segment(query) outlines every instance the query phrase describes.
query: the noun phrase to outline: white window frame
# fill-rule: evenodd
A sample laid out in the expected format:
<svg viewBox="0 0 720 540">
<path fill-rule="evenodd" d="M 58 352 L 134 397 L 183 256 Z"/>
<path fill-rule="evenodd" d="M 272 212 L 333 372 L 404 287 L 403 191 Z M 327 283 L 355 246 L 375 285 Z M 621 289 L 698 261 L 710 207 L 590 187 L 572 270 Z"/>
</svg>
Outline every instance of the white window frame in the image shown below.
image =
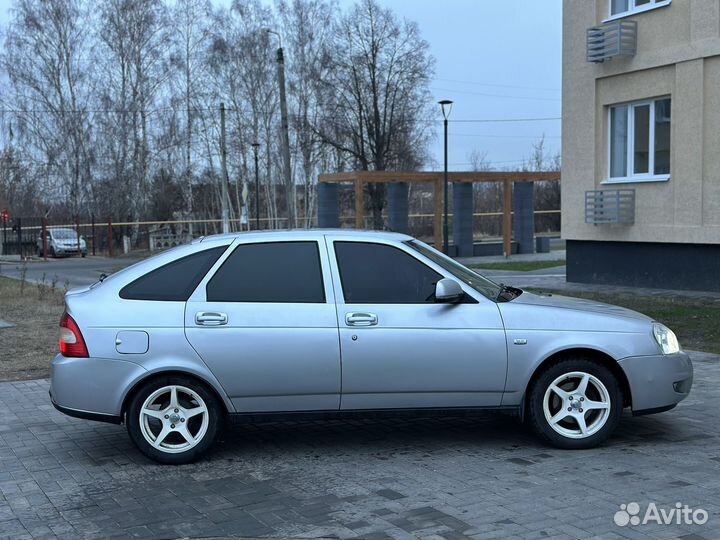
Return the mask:
<svg viewBox="0 0 720 540">
<path fill-rule="evenodd" d="M 608 17 L 602 21 L 606 22 L 653 10 L 658 8 L 665 7 L 671 4 L 672 0 L 650 0 L 649 3 L 637 6 L 636 4 L 636 0 L 628 0 L 629 8 L 627 11 L 622 12 L 612 15 L 612 0 L 608 0 Z"/>
<path fill-rule="evenodd" d="M 655 102 L 670 98 L 672 108 L 672 96 L 662 96 L 660 97 L 631 102 L 615 103 L 607 107 L 607 178 L 601 184 L 616 184 L 646 182 L 666 182 L 671 178 L 671 174 L 654 174 L 655 146 Z M 623 177 L 611 177 L 612 137 L 612 129 L 611 112 L 613 108 L 620 106 L 628 106 L 627 131 L 627 156 L 626 171 L 627 175 Z M 648 164 L 648 173 L 634 174 L 634 167 L 635 107 L 649 105 Z M 671 146 L 672 144 L 672 132 L 671 134 Z M 672 168 L 672 159 L 670 164 Z"/>
</svg>

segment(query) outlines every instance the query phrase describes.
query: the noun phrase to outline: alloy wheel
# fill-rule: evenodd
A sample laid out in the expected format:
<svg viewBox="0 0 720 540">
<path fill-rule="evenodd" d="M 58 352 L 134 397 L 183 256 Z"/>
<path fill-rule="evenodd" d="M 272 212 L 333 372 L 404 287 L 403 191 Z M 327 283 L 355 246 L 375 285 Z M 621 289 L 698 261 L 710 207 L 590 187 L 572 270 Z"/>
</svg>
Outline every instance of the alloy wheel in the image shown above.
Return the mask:
<svg viewBox="0 0 720 540">
<path fill-rule="evenodd" d="M 581 371 L 573 371 L 559 376 L 547 387 L 543 399 L 543 409 L 546 421 L 553 430 L 564 437 L 575 439 L 583 439 L 593 435 L 602 429 L 610 416 L 611 404 L 610 395 L 606 387 L 599 378 L 589 373 Z"/>
<path fill-rule="evenodd" d="M 191 389 L 180 385 L 170 385 L 162 387 L 151 393 L 141 406 L 139 414 L 140 431 L 147 442 L 154 448 L 166 453 L 179 453 L 188 451 L 201 442 L 207 431 L 209 423 L 209 414 L 207 405 L 200 395 Z"/>
</svg>

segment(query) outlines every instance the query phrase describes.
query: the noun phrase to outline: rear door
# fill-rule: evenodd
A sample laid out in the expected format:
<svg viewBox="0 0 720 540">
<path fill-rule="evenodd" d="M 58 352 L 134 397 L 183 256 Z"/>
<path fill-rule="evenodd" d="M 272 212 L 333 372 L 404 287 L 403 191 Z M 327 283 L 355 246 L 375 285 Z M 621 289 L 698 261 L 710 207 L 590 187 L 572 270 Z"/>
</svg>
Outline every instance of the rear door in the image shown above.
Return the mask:
<svg viewBox="0 0 720 540">
<path fill-rule="evenodd" d="M 336 312 L 326 247 L 313 236 L 293 235 L 292 239 L 277 242 L 243 240 L 230 250 L 215 272 L 205 278 L 186 305 L 185 328 L 187 338 L 218 379 L 231 399 L 238 412 L 265 412 L 339 409 L 340 395 L 340 356 Z M 259 235 L 264 240 L 268 235 Z"/>
</svg>

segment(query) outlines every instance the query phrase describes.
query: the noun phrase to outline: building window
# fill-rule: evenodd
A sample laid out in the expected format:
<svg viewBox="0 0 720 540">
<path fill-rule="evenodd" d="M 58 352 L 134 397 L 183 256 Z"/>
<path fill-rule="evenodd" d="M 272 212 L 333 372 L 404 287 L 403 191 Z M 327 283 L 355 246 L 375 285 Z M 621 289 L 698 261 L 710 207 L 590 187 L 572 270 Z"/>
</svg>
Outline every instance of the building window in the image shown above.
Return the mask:
<svg viewBox="0 0 720 540">
<path fill-rule="evenodd" d="M 671 98 L 661 98 L 659 99 L 617 105 L 609 107 L 609 181 L 619 181 L 668 180 L 670 172 L 671 108 Z"/>
<path fill-rule="evenodd" d="M 672 0 L 610 0 L 610 18 L 625 16 L 669 5 Z"/>
</svg>

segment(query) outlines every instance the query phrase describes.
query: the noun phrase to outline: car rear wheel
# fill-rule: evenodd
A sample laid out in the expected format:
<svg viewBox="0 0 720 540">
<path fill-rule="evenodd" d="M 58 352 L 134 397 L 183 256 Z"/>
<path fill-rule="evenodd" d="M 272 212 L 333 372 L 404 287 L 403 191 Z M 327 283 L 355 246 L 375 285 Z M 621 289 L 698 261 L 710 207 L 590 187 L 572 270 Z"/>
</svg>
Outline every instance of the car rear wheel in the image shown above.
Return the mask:
<svg viewBox="0 0 720 540">
<path fill-rule="evenodd" d="M 191 462 L 202 456 L 215 440 L 221 425 L 221 405 L 213 393 L 204 385 L 190 378 L 178 376 L 156 379 L 145 384 L 134 396 L 127 411 L 127 426 L 130 437 L 140 451 L 153 460 L 168 464 L 182 464 Z"/>
<path fill-rule="evenodd" d="M 529 420 L 536 432 L 543 438 L 555 446 L 568 449 L 580 449 L 594 447 L 608 438 L 616 428 L 622 415 L 623 399 L 621 388 L 617 379 L 607 367 L 588 359 L 574 359 L 562 361 L 547 368 L 534 383 L 528 396 L 529 408 Z"/>
</svg>

